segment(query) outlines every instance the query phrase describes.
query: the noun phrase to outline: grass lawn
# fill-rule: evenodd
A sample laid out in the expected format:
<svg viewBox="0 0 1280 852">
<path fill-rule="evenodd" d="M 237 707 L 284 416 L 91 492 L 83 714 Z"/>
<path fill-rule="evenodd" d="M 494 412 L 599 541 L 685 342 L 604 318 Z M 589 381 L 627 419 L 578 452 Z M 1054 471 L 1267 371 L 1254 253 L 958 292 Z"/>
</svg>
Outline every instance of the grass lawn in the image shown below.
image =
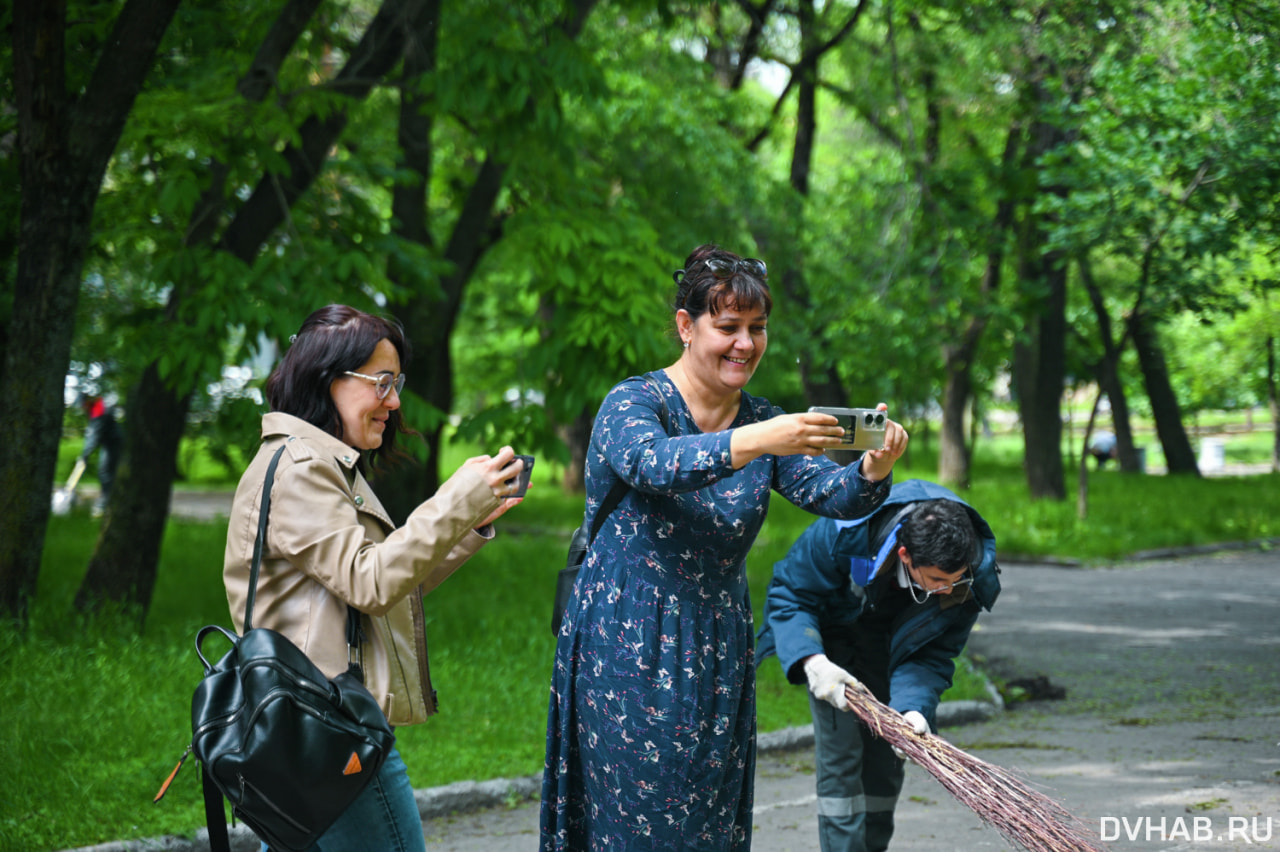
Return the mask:
<svg viewBox="0 0 1280 852">
<path fill-rule="evenodd" d="M 85 619 L 72 614 L 71 602 L 96 539 L 96 522 L 79 513 L 52 519 L 30 632 L 24 638 L 0 627 L 0 758 L 11 780 L 0 800 L 0 850 L 57 850 L 117 840 L 192 833 L 204 824 L 197 764 L 191 760 L 159 806 L 150 800 L 190 740 L 190 697 L 202 671 L 192 645 L 196 630 L 208 623 L 230 625 L 220 576 L 225 524 L 173 521 L 169 524 L 151 610 L 142 634 L 121 614 Z M 442 712 L 426 724 L 400 729 L 399 744 L 416 787 L 436 786 L 460 780 L 520 776 L 541 772 L 553 640 L 548 626 L 555 573 L 562 566 L 570 532 L 581 516 L 581 499 L 559 493 L 556 465 L 539 463 L 527 502 L 498 523 L 504 533 L 426 600 L 433 676 Z M 1027 500 L 1015 453 L 995 441 L 978 447 L 974 487 L 962 495 L 990 520 L 1002 553 L 1075 558 L 1091 565 L 1153 548 L 1280 537 L 1280 493 L 1274 476 L 1204 479 L 1091 473 L 1090 517 L 1077 520 L 1073 496 L 1061 503 Z M 757 617 L 772 566 L 812 518 L 775 497 L 766 524 L 747 563 Z M 809 723 L 803 690 L 786 684 L 776 660 L 762 664 L 758 682 L 759 728 L 767 731 Z M 936 464 L 926 451 L 917 449 L 896 472 L 897 479 L 932 478 Z M 467 451 L 454 447 L 443 469 L 455 468 Z M 962 688 L 981 691 L 980 678 Z"/>
</svg>

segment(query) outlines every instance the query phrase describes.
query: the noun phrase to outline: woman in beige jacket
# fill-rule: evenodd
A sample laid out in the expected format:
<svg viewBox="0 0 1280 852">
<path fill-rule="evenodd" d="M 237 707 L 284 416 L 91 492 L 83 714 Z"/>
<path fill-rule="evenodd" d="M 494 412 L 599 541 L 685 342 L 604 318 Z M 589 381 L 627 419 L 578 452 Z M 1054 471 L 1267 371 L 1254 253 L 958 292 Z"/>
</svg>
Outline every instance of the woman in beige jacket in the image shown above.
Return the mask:
<svg viewBox="0 0 1280 852">
<path fill-rule="evenodd" d="M 345 306 L 331 305 L 308 316 L 265 388 L 271 411 L 262 420 L 262 445 L 240 481 L 230 516 L 223 577 L 236 630 L 241 632 L 266 467 L 277 449 L 284 445 L 272 490 L 270 517 L 254 607 L 254 625 L 274 629 L 291 639 L 330 678 L 347 668 L 346 617 L 348 603 L 362 614 L 365 641 L 362 653 L 366 684 L 393 726 L 420 723 L 437 710 L 429 675 L 422 599 L 494 535 L 492 522 L 521 500 L 508 497 L 522 465 L 510 447 L 468 460 L 397 529 L 364 477 L 366 464 L 391 454 L 397 434 L 404 432 L 399 408 L 409 347 L 398 324 Z M 315 849 L 425 850 L 421 825 L 405 765 L 393 749 L 376 778 L 318 842 Z"/>
</svg>

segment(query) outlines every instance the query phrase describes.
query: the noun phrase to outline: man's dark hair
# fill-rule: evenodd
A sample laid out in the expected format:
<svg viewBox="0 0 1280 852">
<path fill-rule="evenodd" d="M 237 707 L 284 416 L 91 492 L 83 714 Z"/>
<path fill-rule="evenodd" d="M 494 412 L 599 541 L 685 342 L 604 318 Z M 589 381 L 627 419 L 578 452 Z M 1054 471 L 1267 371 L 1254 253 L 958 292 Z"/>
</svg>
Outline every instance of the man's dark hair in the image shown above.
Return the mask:
<svg viewBox="0 0 1280 852">
<path fill-rule="evenodd" d="M 332 382 L 349 370 L 357 370 L 371 358 L 380 339 L 388 339 L 398 352 L 403 372 L 410 359 L 410 348 L 399 321 L 372 315 L 346 305 L 329 305 L 314 312 L 305 320 L 282 360 L 266 382 L 266 396 L 271 409 L 298 417 L 340 439 L 342 435 L 341 418 L 330 392 Z M 400 410 L 390 411 L 381 446 L 367 454 L 375 460 L 396 456 L 395 441 L 397 433 L 414 434 L 404 426 Z"/>
<path fill-rule="evenodd" d="M 942 499 L 936 499 L 919 503 L 902 525 L 898 535 L 898 542 L 910 554 L 914 564 L 920 566 L 936 566 L 946 574 L 953 574 L 973 565 L 977 554 L 977 536 L 967 509 L 958 502 Z"/>
</svg>

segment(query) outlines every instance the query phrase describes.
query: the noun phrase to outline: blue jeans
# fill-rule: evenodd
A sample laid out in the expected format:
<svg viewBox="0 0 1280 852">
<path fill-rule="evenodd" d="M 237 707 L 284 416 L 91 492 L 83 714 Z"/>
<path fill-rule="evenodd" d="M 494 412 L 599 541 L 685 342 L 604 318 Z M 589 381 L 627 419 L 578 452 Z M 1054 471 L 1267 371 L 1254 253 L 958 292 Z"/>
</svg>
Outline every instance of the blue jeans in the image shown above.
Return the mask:
<svg viewBox="0 0 1280 852">
<path fill-rule="evenodd" d="M 425 852 L 425 842 L 421 820 L 405 765 L 397 749 L 393 748 L 382 765 L 377 776 L 351 805 L 307 852 L 346 852 L 352 850 L 380 852 Z M 262 844 L 262 852 L 268 852 L 267 844 Z"/>
</svg>

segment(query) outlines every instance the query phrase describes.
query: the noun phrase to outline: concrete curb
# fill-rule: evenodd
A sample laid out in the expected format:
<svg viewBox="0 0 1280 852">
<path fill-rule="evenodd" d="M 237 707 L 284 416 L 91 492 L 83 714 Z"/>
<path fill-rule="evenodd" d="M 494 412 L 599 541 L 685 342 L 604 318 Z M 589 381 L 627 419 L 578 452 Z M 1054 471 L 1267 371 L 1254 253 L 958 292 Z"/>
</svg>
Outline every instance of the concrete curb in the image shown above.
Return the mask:
<svg viewBox="0 0 1280 852">
<path fill-rule="evenodd" d="M 415 790 L 415 798 L 423 822 L 455 814 L 472 812 L 539 799 L 543 774 L 539 772 L 528 776 L 482 781 L 464 781 L 438 787 Z M 155 838 L 113 842 L 68 850 L 63 852 L 210 852 L 207 828 L 200 828 L 192 838 L 169 835 Z M 949 701 L 938 705 L 938 727 L 949 727 L 985 721 L 1004 711 L 1003 701 L 993 687 L 989 687 L 993 701 Z M 810 748 L 814 745 L 812 724 L 758 734 L 757 747 L 759 753 L 771 753 Z M 231 852 L 258 852 L 261 844 L 246 825 L 228 826 Z"/>
<path fill-rule="evenodd" d="M 1066 557 L 1019 554 L 1015 553 L 1001 555 L 999 560 L 1002 567 L 1032 566 L 1077 569 L 1108 566 L 1113 567 L 1150 561 L 1229 552 L 1280 549 L 1280 537 L 1264 537 L 1250 540 L 1211 543 L 1202 545 L 1188 545 L 1137 551 L 1126 556 L 1108 560 L 1095 560 L 1089 561 Z"/>
</svg>

